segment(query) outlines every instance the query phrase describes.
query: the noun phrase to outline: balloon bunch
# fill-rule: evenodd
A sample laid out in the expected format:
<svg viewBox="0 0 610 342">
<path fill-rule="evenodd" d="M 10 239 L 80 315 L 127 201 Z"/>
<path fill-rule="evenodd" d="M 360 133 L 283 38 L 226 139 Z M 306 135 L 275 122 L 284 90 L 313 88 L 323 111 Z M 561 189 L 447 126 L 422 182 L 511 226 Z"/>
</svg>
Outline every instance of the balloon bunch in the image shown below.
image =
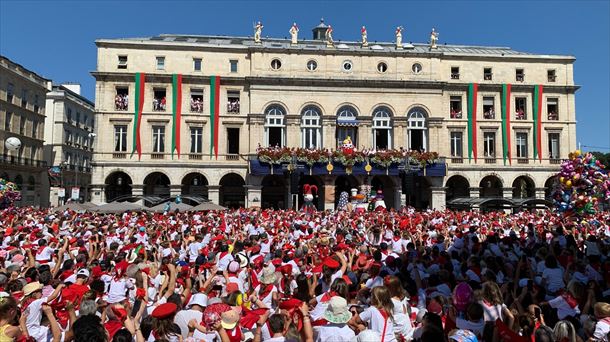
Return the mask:
<svg viewBox="0 0 610 342">
<path fill-rule="evenodd" d="M 565 161 L 561 164 L 561 170 L 558 175 L 559 184 L 554 194 L 554 203 L 558 211 L 563 213 L 580 215 L 589 214 L 595 214 L 600 201 L 606 201 L 610 199 L 610 179 L 607 172 L 602 164 L 590 153 L 583 154 L 578 150 L 569 154 L 569 159 Z"/>
<path fill-rule="evenodd" d="M 0 178 L 0 208 L 7 206 L 11 204 L 15 201 L 19 201 L 21 199 L 21 195 L 18 189 L 17 185 L 2 178 Z"/>
</svg>

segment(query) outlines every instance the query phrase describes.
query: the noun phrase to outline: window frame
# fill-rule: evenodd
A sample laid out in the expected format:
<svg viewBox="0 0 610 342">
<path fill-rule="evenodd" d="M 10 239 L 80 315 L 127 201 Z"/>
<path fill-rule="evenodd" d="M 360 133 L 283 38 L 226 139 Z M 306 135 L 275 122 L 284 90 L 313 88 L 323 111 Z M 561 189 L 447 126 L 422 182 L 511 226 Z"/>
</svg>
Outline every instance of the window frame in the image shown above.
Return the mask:
<svg viewBox="0 0 610 342">
<path fill-rule="evenodd" d="M 496 135 L 497 135 L 495 131 L 489 131 L 485 132 L 484 130 L 483 135 L 483 146 L 484 146 L 483 150 L 484 158 L 496 158 L 497 151 L 496 150 Z"/>
<path fill-rule="evenodd" d="M 156 70 L 157 70 L 161 71 L 166 70 L 166 63 L 165 56 L 156 56 Z"/>
<path fill-rule="evenodd" d="M 231 59 L 229 60 L 230 66 L 230 73 L 238 73 L 239 69 L 239 60 L 235 59 Z"/>
<path fill-rule="evenodd" d="M 421 74 L 423 71 L 423 65 L 419 62 L 414 62 L 411 67 L 411 72 L 414 74 Z M 416 66 L 419 66 L 419 70 L 416 70 Z"/>
<path fill-rule="evenodd" d="M 152 152 L 155 153 L 165 153 L 165 126 L 159 125 L 154 125 L 156 126 L 152 126 Z"/>
<path fill-rule="evenodd" d="M 282 66 L 282 61 L 278 58 L 273 58 L 270 63 L 270 66 L 271 70 L 276 71 L 277 71 L 281 70 Z"/>
<path fill-rule="evenodd" d="M 450 154 L 452 158 L 463 158 L 463 132 L 461 131 L 451 131 L 450 134 Z"/>
<path fill-rule="evenodd" d="M 389 69 L 388 64 L 384 61 L 379 61 L 376 68 L 378 73 L 385 74 Z"/>
<path fill-rule="evenodd" d="M 548 151 L 549 159 L 552 160 L 556 160 L 560 159 L 561 153 L 561 133 L 559 132 L 549 132 L 547 136 L 548 142 Z M 554 141 L 556 144 L 556 150 L 554 155 L 553 153 L 554 147 Z M 552 138 L 556 137 L 556 139 Z"/>
<path fill-rule="evenodd" d="M 127 69 L 128 67 L 128 55 L 120 55 L 116 56 L 118 57 L 117 69 Z M 124 57 L 124 63 L 120 60 Z"/>
<path fill-rule="evenodd" d="M 528 159 L 529 153 L 528 139 L 529 137 L 527 132 L 516 132 L 515 134 L 516 152 L 516 157 L 519 159 Z"/>
<path fill-rule="evenodd" d="M 114 152 L 127 152 L 127 125 L 122 124 L 120 125 L 114 125 Z"/>
<path fill-rule="evenodd" d="M 313 72 L 317 70 L 318 66 L 317 60 L 311 59 L 307 61 L 306 65 L 306 69 L 311 72 Z M 310 64 L 314 65 L 314 67 L 312 68 L 310 68 Z"/>
<path fill-rule="evenodd" d="M 311 105 L 307 105 L 301 112 L 301 144 L 302 148 L 320 148 L 322 147 L 321 138 L 321 110 L 317 106 Z M 310 144 L 306 144 L 309 140 Z"/>
<path fill-rule="evenodd" d="M 202 69 L 203 64 L 202 63 L 203 59 L 201 58 L 197 58 L 193 57 L 193 71 L 196 72 L 201 72 L 203 68 Z M 197 68 L 197 64 L 199 64 L 199 68 Z"/>
<path fill-rule="evenodd" d="M 190 126 L 190 153 L 193 154 L 201 154 L 203 150 L 202 140 L 203 134 L 203 127 L 196 126 L 192 126 L 191 128 Z"/>
</svg>

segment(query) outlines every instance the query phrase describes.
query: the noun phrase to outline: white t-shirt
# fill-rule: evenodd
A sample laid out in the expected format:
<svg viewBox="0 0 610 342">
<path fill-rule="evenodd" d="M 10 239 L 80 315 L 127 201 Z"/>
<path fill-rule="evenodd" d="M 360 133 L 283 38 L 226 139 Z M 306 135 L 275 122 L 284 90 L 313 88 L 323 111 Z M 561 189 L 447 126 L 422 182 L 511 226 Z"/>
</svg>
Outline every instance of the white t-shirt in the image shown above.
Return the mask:
<svg viewBox="0 0 610 342">
<path fill-rule="evenodd" d="M 465 329 L 470 331 L 475 334 L 480 339 L 483 335 L 484 330 L 485 326 L 485 320 L 481 320 L 477 322 L 474 322 L 463 319 L 458 317 L 456 320 L 456 327 L 459 329 Z"/>
<path fill-rule="evenodd" d="M 370 307 L 365 310 L 359 315 L 361 320 L 368 323 L 369 329 L 373 330 L 379 333 L 382 337 L 382 342 L 393 342 L 397 340 L 394 333 L 394 322 L 389 317 L 386 321 L 378 309 L 374 307 Z M 384 332 L 384 326 L 385 328 L 385 335 Z"/>
<path fill-rule="evenodd" d="M 393 312 L 394 322 L 394 332 L 400 334 L 404 336 L 408 336 L 409 332 L 412 328 L 411 320 L 410 319 L 408 309 L 409 304 L 406 298 L 401 301 L 392 297 L 392 302 L 394 306 Z"/>
<path fill-rule="evenodd" d="M 376 277 L 369 279 L 366 281 L 365 285 L 368 289 L 372 289 L 379 286 L 383 286 L 383 278 L 379 277 L 381 276 L 376 276 Z"/>
<path fill-rule="evenodd" d="M 200 250 L 204 247 L 203 243 L 199 242 L 192 242 L 189 246 L 189 261 L 191 262 L 195 262 L 199 254 L 199 250 Z"/>
<path fill-rule="evenodd" d="M 597 341 L 604 342 L 608 342 L 608 335 L 610 332 L 610 317 L 608 317 L 604 319 L 597 322 L 595 326 L 595 329 L 593 334 L 593 338 Z"/>
<path fill-rule="evenodd" d="M 332 323 L 322 326 L 314 327 L 314 342 L 350 342 L 355 336 L 354 331 L 346 324 L 333 324 Z"/>
<path fill-rule="evenodd" d="M 542 278 L 546 281 L 546 285 L 548 292 L 555 293 L 560 290 L 564 288 L 565 286 L 563 279 L 564 271 L 560 268 L 546 268 L 542 273 Z"/>
<path fill-rule="evenodd" d="M 548 301 L 549 305 L 553 308 L 557 309 L 557 315 L 560 320 L 562 320 L 568 316 L 572 316 L 576 317 L 581 313 L 577 305 L 574 309 L 571 307 L 561 295 L 557 297 Z"/>
<path fill-rule="evenodd" d="M 482 302 L 478 302 L 483 306 L 484 312 L 484 321 L 487 322 L 494 322 L 498 319 L 499 319 L 503 321 L 502 311 L 508 307 L 504 304 L 498 305 L 489 305 L 483 301 L 480 301 Z"/>
<path fill-rule="evenodd" d="M 181 310 L 175 315 L 174 322 L 176 324 L 180 327 L 182 337 L 187 339 L 189 330 L 188 327 L 188 322 L 192 319 L 196 320 L 197 322 L 201 322 L 202 320 L 203 313 L 199 311 L 190 309 L 188 310 Z"/>
<path fill-rule="evenodd" d="M 53 249 L 47 246 L 45 246 L 44 249 L 39 252 L 36 253 L 35 260 L 38 261 L 51 261 L 53 254 Z"/>
<path fill-rule="evenodd" d="M 45 342 L 47 341 L 47 336 L 49 328 L 45 326 L 41 326 L 42 312 L 42 305 L 47 302 L 47 297 L 43 297 L 30 303 L 26 309 L 27 313 L 26 325 L 29 335 L 35 339 L 36 341 Z"/>
</svg>

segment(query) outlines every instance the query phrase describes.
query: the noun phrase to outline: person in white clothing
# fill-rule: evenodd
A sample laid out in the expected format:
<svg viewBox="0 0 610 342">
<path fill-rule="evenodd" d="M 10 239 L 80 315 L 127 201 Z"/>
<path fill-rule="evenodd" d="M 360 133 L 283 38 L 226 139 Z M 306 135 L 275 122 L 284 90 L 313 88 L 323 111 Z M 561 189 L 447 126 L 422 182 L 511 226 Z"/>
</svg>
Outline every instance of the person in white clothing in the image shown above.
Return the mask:
<svg viewBox="0 0 610 342">
<path fill-rule="evenodd" d="M 383 286 L 373 288 L 371 295 L 371 306 L 358 315 L 352 317 L 349 322 L 350 326 L 356 330 L 361 331 L 365 330 L 364 323 L 368 324 L 368 328 L 379 333 L 381 336 L 381 342 L 392 342 L 396 341 L 396 337 L 394 333 L 394 329 L 393 304 L 387 287 Z"/>
<path fill-rule="evenodd" d="M 346 299 L 339 296 L 335 296 L 331 298 L 323 317 L 330 324 L 314 327 L 314 341 L 319 342 L 350 342 L 355 337 L 355 333 L 347 324 L 352 316 L 351 312 L 349 311 Z"/>
</svg>

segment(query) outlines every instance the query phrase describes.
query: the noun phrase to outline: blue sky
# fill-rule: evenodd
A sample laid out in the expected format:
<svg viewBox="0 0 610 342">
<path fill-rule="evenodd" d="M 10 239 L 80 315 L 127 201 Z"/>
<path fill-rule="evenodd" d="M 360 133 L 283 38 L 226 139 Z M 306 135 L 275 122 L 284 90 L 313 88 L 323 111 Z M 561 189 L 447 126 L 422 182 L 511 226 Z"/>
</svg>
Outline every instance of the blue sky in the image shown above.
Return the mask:
<svg viewBox="0 0 610 342">
<path fill-rule="evenodd" d="M 34 71 L 56 82 L 76 82 L 82 84 L 84 96 L 94 98 L 94 80 L 90 73 L 96 66 L 95 38 L 110 38 L 148 36 L 164 33 L 237 35 L 252 35 L 252 22 L 260 19 L 265 26 L 264 35 L 284 37 L 293 21 L 299 24 L 302 34 L 310 36 L 309 28 L 318 24 L 321 17 L 333 26 L 335 39 L 358 40 L 360 26 L 367 25 L 369 41 L 388 41 L 392 39 L 394 27 L 401 25 L 407 29 L 402 41 L 425 42 L 432 26 L 440 32 L 440 43 L 506 46 L 523 51 L 554 54 L 569 54 L 577 57 L 574 69 L 576 83 L 581 86 L 576 98 L 578 140 L 585 146 L 594 146 L 583 149 L 610 152 L 610 47 L 610 2 L 606 0 L 586 1 L 517 0 L 513 1 L 293 1 L 240 2 L 184 1 L 87 1 L 83 0 L 55 1 L 0 0 L 0 53 Z"/>
</svg>

